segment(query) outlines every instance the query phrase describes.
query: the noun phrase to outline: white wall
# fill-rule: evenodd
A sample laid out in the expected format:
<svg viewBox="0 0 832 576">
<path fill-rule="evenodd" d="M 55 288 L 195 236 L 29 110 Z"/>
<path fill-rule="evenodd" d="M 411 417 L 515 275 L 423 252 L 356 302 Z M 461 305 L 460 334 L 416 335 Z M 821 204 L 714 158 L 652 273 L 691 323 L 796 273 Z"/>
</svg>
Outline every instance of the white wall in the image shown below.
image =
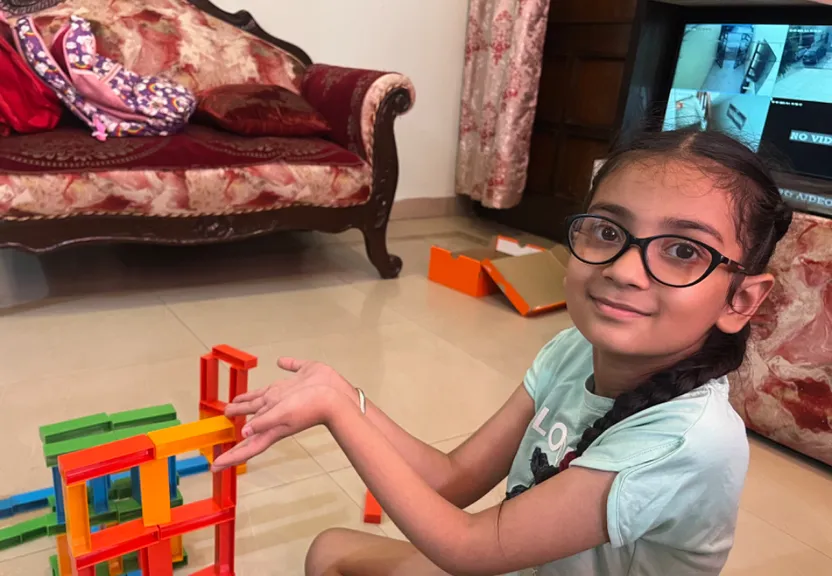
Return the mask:
<svg viewBox="0 0 832 576">
<path fill-rule="evenodd" d="M 453 196 L 467 11 L 468 0 L 421 0 L 410 2 L 399 0 L 280 0 L 269 2 L 253 0 L 213 0 L 226 11 L 248 10 L 265 30 L 304 49 L 315 62 L 346 66 L 401 72 L 412 79 L 417 92 L 415 108 L 397 121 L 396 130 L 400 162 L 400 177 L 397 199 Z"/>
</svg>

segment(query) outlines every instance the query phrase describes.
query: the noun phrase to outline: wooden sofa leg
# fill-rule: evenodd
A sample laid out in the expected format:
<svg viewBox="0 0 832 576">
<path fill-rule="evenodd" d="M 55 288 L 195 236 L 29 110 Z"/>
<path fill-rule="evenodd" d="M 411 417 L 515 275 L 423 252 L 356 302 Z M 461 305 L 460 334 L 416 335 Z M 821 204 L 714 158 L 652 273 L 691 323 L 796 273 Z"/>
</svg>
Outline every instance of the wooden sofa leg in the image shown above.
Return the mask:
<svg viewBox="0 0 832 576">
<path fill-rule="evenodd" d="M 398 256 L 389 254 L 387 246 L 386 225 L 379 228 L 373 227 L 369 227 L 362 229 L 364 237 L 367 254 L 370 261 L 376 268 L 383 279 L 392 279 L 398 277 L 402 267 L 402 260 Z"/>
</svg>

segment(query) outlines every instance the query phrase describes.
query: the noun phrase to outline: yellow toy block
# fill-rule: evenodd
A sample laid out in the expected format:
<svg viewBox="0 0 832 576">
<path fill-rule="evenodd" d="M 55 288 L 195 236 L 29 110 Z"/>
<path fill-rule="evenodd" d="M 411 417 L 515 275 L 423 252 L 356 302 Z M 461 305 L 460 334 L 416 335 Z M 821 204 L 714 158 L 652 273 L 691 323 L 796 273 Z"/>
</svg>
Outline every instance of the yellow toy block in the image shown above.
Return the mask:
<svg viewBox="0 0 832 576">
<path fill-rule="evenodd" d="M 58 534 L 56 537 L 56 543 L 58 562 L 58 576 L 72 576 L 72 564 L 69 552 L 68 539 L 66 534 Z"/>
<path fill-rule="evenodd" d="M 184 553 L 183 540 L 181 535 L 177 535 L 170 539 L 171 546 L 172 558 L 173 563 L 177 563 L 183 561 L 184 557 Z"/>
<path fill-rule="evenodd" d="M 171 521 L 170 496 L 168 482 L 168 463 L 166 459 L 157 459 L 143 464 L 139 467 L 143 522 L 145 527 L 149 527 L 167 523 Z"/>
<path fill-rule="evenodd" d="M 73 556 L 78 556 L 91 552 L 91 532 L 86 482 L 64 487 L 66 519 L 66 533 L 68 537 L 68 544 Z"/>
<path fill-rule="evenodd" d="M 123 560 L 121 556 L 108 560 L 108 567 L 110 576 L 121 576 L 124 572 Z"/>
<path fill-rule="evenodd" d="M 234 442 L 235 438 L 234 424 L 224 415 L 147 433 L 149 437 L 156 447 L 156 458 L 161 460 L 171 456 L 215 445 Z"/>
</svg>

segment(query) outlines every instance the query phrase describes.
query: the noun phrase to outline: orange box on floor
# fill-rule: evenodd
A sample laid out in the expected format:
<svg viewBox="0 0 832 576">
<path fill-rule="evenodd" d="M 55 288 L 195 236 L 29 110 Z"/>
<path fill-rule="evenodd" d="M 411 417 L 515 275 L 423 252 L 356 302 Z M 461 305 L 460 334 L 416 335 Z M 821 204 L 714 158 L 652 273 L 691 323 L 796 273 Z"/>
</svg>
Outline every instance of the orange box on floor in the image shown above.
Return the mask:
<svg viewBox="0 0 832 576">
<path fill-rule="evenodd" d="M 455 253 L 437 246 L 432 247 L 428 275 L 429 279 L 471 296 L 482 297 L 502 291 L 521 315 L 527 316 L 563 307 L 565 303 L 563 284 L 569 254 L 563 246 L 556 246 L 550 250 L 531 244 L 523 244 L 516 239 L 500 236 L 493 241 L 491 247 L 463 251 Z"/>
</svg>

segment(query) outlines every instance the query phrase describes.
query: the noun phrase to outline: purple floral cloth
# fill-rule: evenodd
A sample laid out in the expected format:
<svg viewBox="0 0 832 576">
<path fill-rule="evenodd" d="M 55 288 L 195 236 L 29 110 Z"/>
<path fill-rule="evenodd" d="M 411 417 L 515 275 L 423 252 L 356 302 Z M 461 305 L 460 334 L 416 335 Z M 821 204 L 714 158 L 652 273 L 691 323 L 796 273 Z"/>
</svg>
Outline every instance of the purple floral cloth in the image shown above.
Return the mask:
<svg viewBox="0 0 832 576">
<path fill-rule="evenodd" d="M 72 15 L 70 23 L 55 36 L 54 54 L 48 50 L 31 17 L 20 18 L 15 27 L 19 50 L 29 64 L 70 110 L 94 129 L 94 135 L 100 139 L 110 136 L 165 136 L 182 130 L 196 107 L 196 98 L 188 89 L 169 80 L 154 76 L 140 76 L 126 69 L 120 64 L 97 53 L 96 42 L 89 21 Z M 61 67 L 58 60 L 62 60 L 65 68 Z"/>
</svg>

